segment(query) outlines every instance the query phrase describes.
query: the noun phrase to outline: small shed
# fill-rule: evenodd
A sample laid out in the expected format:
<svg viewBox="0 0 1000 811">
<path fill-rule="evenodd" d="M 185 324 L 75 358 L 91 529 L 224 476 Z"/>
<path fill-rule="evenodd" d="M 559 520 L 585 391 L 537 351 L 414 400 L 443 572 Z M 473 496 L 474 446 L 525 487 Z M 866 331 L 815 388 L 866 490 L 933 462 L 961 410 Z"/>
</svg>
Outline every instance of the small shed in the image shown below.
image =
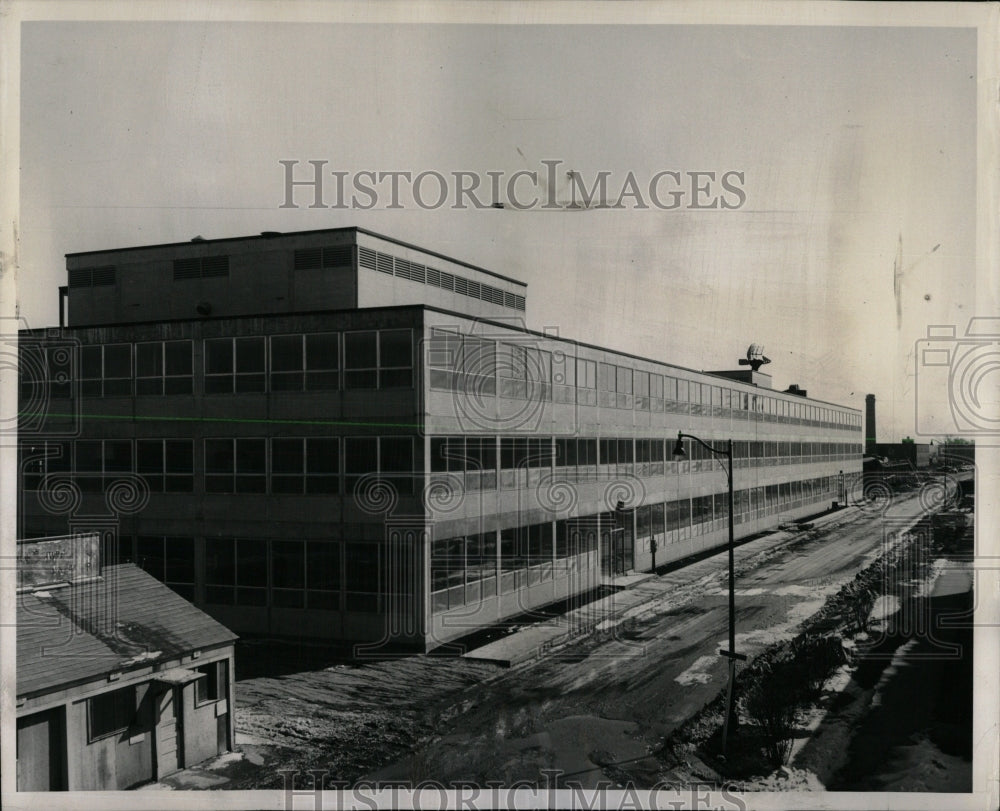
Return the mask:
<svg viewBox="0 0 1000 811">
<path fill-rule="evenodd" d="M 19 791 L 126 789 L 152 781 L 230 750 L 234 739 L 234 634 L 134 564 L 99 565 L 99 537 L 95 534 L 19 541 L 17 627 L 17 787 Z"/>
</svg>

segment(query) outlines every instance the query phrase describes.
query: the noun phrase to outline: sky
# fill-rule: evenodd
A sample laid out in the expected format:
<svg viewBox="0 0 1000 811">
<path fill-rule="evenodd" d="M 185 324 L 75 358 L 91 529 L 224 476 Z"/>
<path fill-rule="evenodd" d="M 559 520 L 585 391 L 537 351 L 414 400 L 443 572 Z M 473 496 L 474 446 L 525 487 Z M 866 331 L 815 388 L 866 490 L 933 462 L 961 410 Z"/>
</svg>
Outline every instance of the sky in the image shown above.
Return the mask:
<svg viewBox="0 0 1000 811">
<path fill-rule="evenodd" d="M 929 325 L 964 324 L 976 311 L 977 42 L 974 28 L 671 25 L 502 25 L 137 22 L 32 22 L 21 28 L 21 147 L 18 312 L 32 327 L 56 324 L 66 253 L 204 238 L 358 225 L 528 282 L 527 326 L 700 370 L 734 369 L 750 343 L 763 344 L 776 389 L 797 383 L 814 397 L 863 409 L 865 393 L 877 395 L 880 441 L 915 435 L 927 410 L 945 408 L 943 398 L 925 385 L 918 397 L 914 349 Z M 627 196 L 621 208 L 517 208 L 500 188 L 505 208 L 423 208 L 407 193 L 393 209 L 383 193 L 375 207 L 309 208 L 311 192 L 295 190 L 296 208 L 285 208 L 284 161 L 298 161 L 296 178 L 310 176 L 309 160 L 326 160 L 325 171 L 476 174 L 538 171 L 540 183 L 515 186 L 515 199 L 550 193 L 543 161 L 558 161 L 553 199 L 565 203 L 572 191 L 571 171 L 589 187 L 603 170 L 612 206 L 631 172 L 648 208 Z M 715 172 L 710 198 L 727 172 L 744 194 L 724 198 L 739 207 L 694 210 L 690 185 L 676 210 L 651 204 L 649 179 L 665 172 Z"/>
</svg>

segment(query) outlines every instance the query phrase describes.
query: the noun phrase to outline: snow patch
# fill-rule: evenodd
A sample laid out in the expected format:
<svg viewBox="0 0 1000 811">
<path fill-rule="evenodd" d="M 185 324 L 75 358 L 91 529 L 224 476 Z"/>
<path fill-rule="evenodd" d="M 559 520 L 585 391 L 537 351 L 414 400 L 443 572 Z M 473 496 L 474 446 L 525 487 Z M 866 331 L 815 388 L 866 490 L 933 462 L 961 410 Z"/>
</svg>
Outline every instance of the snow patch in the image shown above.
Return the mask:
<svg viewBox="0 0 1000 811">
<path fill-rule="evenodd" d="M 882 623 L 887 619 L 900 610 L 900 600 L 898 596 L 894 595 L 882 595 L 875 600 L 869 619 L 870 622 Z"/>
<path fill-rule="evenodd" d="M 711 681 L 713 677 L 710 673 L 706 672 L 712 665 L 718 661 L 718 656 L 701 656 L 690 667 L 675 678 L 675 681 L 683 685 L 688 685 L 697 683 L 701 684 L 705 684 Z"/>
<path fill-rule="evenodd" d="M 242 752 L 231 752 L 221 755 L 204 766 L 209 770 L 214 770 L 223 768 L 233 763 L 244 760 L 244 756 Z"/>
<path fill-rule="evenodd" d="M 932 562 L 930 570 L 926 578 L 921 584 L 917 594 L 918 597 L 929 597 L 932 592 L 934 584 L 938 577 L 945 569 L 954 567 L 954 563 L 945 558 L 937 558 Z"/>
</svg>

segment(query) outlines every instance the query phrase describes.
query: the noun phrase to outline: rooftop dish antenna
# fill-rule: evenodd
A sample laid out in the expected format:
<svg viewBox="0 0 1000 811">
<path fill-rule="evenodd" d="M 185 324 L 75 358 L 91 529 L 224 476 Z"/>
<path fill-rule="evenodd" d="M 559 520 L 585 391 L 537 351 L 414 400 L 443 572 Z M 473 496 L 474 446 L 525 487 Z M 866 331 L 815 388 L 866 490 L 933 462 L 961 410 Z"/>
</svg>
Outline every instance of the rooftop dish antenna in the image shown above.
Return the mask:
<svg viewBox="0 0 1000 811">
<path fill-rule="evenodd" d="M 759 344 L 753 343 L 747 348 L 746 354 L 746 358 L 738 360 L 740 365 L 749 365 L 755 373 L 762 365 L 768 364 L 772 361 L 763 354 L 764 346 Z"/>
</svg>

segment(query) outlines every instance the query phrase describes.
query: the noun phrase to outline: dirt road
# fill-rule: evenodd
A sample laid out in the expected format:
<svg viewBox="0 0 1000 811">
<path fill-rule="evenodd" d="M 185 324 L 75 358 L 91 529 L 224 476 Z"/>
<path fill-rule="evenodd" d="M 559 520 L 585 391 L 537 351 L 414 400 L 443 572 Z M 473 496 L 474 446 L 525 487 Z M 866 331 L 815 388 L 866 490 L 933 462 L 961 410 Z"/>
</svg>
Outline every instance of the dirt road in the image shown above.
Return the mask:
<svg viewBox="0 0 1000 811">
<path fill-rule="evenodd" d="M 615 776 L 615 764 L 628 759 L 631 775 L 647 773 L 654 783 L 657 763 L 647 756 L 672 729 L 717 695 L 725 685 L 726 667 L 717 650 L 726 646 L 728 633 L 726 557 L 721 553 L 637 586 L 645 599 L 604 628 L 539 659 L 508 670 L 465 659 L 418 657 L 360 665 L 331 665 L 273 678 L 248 678 L 237 683 L 237 726 L 241 742 L 265 747 L 271 767 L 327 768 L 334 779 L 354 780 L 362 776 L 404 780 L 541 780 L 542 769 L 560 769 L 566 779 L 588 788 Z M 829 596 L 881 551 L 886 538 L 912 524 L 922 511 L 916 497 L 897 500 L 883 517 L 859 513 L 833 529 L 802 533 L 776 550 L 772 538 L 757 539 L 737 549 L 737 650 L 751 656 L 778 639 L 791 637 L 801 622 L 817 611 Z M 255 787 L 280 786 L 279 778 L 261 778 Z"/>
</svg>

